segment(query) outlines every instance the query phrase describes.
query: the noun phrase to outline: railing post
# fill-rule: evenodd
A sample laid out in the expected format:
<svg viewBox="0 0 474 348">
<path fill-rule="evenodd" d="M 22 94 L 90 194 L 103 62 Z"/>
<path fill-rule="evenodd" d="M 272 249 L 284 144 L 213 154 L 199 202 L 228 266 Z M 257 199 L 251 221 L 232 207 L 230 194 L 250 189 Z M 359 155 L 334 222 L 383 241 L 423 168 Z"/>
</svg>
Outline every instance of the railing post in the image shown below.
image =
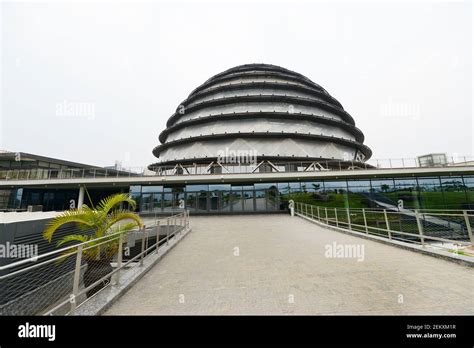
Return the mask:
<svg viewBox="0 0 474 348">
<path fill-rule="evenodd" d="M 120 281 L 120 270 L 122 266 L 122 262 L 123 246 L 123 233 L 119 235 L 119 242 L 117 258 L 117 267 L 116 278 L 115 276 L 116 281 L 115 284 L 118 285 Z"/>
<path fill-rule="evenodd" d="M 362 208 L 363 217 L 364 221 L 365 230 L 368 235 L 368 228 L 366 216 L 365 208 Z"/>
<path fill-rule="evenodd" d="M 384 209 L 383 212 L 384 212 L 384 216 L 386 224 L 386 228 L 388 233 L 389 239 L 392 239 L 390 229 L 390 227 L 387 214 L 386 209 Z"/>
<path fill-rule="evenodd" d="M 352 230 L 351 225 L 350 213 L 349 208 L 346 208 L 347 217 L 348 223 L 348 229 L 351 230 Z"/>
<path fill-rule="evenodd" d="M 420 220 L 418 210 L 415 210 L 415 214 L 419 233 L 422 246 L 424 246 L 423 228 L 423 227 Z"/>
<path fill-rule="evenodd" d="M 338 227 L 338 219 L 337 212 L 337 208 L 334 208 L 335 217 L 336 227 Z"/>
<path fill-rule="evenodd" d="M 327 207 L 325 207 L 325 216 L 326 224 L 329 224 L 328 220 Z"/>
<path fill-rule="evenodd" d="M 317 208 L 317 213 L 318 221 L 321 221 L 320 216 L 320 210 L 318 205 Z"/>
<path fill-rule="evenodd" d="M 178 228 L 177 227 L 177 215 L 175 215 L 173 221 L 173 235 L 174 237 L 177 233 Z"/>
<path fill-rule="evenodd" d="M 145 247 L 145 233 L 147 233 L 145 227 L 145 225 L 142 230 L 142 238 L 141 249 L 140 266 L 143 266 L 144 255 Z"/>
<path fill-rule="evenodd" d="M 314 219 L 313 209 L 313 205 L 312 204 L 310 209 L 311 213 L 311 218 Z"/>
<path fill-rule="evenodd" d="M 308 214 L 308 204 L 305 204 L 305 214 L 308 218 L 309 215 Z"/>
<path fill-rule="evenodd" d="M 171 218 L 167 217 L 167 223 L 166 238 L 166 243 L 168 246 L 169 242 L 169 237 L 170 223 L 170 219 Z"/>
<path fill-rule="evenodd" d="M 158 254 L 159 244 L 160 227 L 160 221 L 158 220 L 156 220 L 156 254 Z"/>
<path fill-rule="evenodd" d="M 466 210 L 463 210 L 463 213 L 469 238 L 471 245 L 474 245 L 474 240 L 472 230 L 472 226 L 471 228 L 469 217 Z"/>
<path fill-rule="evenodd" d="M 81 268 L 82 255 L 83 249 L 83 245 L 79 245 L 77 251 L 75 266 L 74 276 L 73 281 L 73 291 L 72 296 L 70 300 L 71 302 L 70 314 L 74 314 L 77 304 L 77 296 L 79 289 L 80 274 Z"/>
</svg>

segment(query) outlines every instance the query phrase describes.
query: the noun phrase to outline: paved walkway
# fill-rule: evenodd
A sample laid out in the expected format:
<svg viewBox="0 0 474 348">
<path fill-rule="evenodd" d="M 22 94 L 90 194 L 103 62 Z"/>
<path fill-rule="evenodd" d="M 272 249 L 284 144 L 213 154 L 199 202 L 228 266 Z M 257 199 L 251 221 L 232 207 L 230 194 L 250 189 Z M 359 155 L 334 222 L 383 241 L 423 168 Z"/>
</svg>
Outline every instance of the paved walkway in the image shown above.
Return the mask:
<svg viewBox="0 0 474 348">
<path fill-rule="evenodd" d="M 328 230 L 297 217 L 282 215 L 248 215 L 232 216 L 191 217 L 193 231 L 119 300 L 108 310 L 107 315 L 132 314 L 359 314 L 474 314 L 473 271 L 467 267 L 402 249 Z M 340 247 L 354 245 L 364 251 L 363 258 L 346 258 L 326 257 L 327 246 L 333 246 Z"/>
</svg>

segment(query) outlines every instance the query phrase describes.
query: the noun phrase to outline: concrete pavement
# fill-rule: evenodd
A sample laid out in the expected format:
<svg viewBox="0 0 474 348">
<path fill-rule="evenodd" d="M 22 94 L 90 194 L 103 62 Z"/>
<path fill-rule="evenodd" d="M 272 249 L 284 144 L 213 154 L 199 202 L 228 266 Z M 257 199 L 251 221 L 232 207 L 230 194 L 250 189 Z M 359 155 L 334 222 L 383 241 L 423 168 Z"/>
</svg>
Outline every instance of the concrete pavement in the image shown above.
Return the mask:
<svg viewBox="0 0 474 348">
<path fill-rule="evenodd" d="M 472 292 L 474 281 L 472 268 L 323 228 L 297 217 L 282 215 L 247 215 L 243 216 L 213 216 L 191 217 L 192 232 L 107 311 L 106 315 L 163 314 L 390 314 L 474 314 L 474 299 Z"/>
</svg>

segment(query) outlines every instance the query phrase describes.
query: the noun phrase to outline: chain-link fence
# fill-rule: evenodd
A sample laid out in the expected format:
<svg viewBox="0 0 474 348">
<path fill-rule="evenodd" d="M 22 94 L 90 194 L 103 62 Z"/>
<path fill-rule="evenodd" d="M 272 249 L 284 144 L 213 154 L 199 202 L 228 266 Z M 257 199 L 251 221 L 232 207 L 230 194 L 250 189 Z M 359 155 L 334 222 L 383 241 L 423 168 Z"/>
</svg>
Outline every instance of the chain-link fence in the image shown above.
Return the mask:
<svg viewBox="0 0 474 348">
<path fill-rule="evenodd" d="M 474 219 L 474 210 L 416 210 L 402 209 L 398 210 L 382 209 L 365 209 L 333 208 L 310 205 L 305 203 L 295 202 L 294 205 L 296 213 L 329 225 L 380 236 L 392 239 L 424 245 L 430 244 L 451 249 L 457 246 L 474 245 L 472 230 Z"/>
<path fill-rule="evenodd" d="M 189 229 L 189 211 L 183 211 L 168 217 L 158 217 L 152 220 L 150 225 L 142 229 L 116 233 L 82 243 L 69 246 L 0 267 L 0 315 L 65 315 L 72 314 L 81 305 L 111 284 L 119 284 L 121 275 L 134 267 L 143 266 L 144 258 L 151 254 L 156 253 L 168 244 L 180 234 Z"/>
</svg>

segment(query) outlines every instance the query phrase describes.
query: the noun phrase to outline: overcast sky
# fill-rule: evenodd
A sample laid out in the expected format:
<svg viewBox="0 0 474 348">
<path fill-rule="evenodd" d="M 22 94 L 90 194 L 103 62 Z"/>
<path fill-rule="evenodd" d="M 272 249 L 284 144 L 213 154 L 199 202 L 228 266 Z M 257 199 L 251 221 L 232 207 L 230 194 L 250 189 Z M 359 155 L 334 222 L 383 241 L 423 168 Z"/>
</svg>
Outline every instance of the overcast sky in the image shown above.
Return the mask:
<svg viewBox="0 0 474 348">
<path fill-rule="evenodd" d="M 366 137 L 365 143 L 373 149 L 373 158 L 410 157 L 432 152 L 473 156 L 472 69 L 473 48 L 472 23 L 473 10 L 470 2 L 375 3 L 293 2 L 252 1 L 237 3 L 202 2 L 86 3 L 73 4 L 47 3 L 1 3 L 1 83 L 0 149 L 26 152 L 96 165 L 113 165 L 117 159 L 125 166 L 145 166 L 156 161 L 151 152 L 168 118 L 193 89 L 215 74 L 237 65 L 251 63 L 275 64 L 301 73 L 322 86 L 344 106 Z"/>
</svg>

